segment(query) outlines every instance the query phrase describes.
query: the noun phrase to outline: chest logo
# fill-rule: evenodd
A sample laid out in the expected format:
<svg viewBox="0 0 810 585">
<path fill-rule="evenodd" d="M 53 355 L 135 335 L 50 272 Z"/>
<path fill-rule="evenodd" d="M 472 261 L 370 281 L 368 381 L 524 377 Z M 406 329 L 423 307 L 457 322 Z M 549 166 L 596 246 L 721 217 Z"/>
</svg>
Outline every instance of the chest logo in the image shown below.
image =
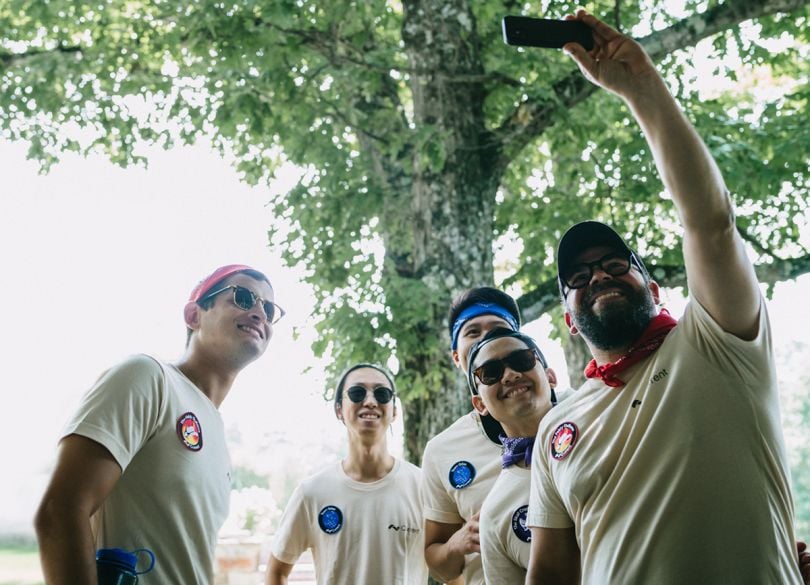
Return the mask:
<svg viewBox="0 0 810 585">
<path fill-rule="evenodd" d="M 200 423 L 195 414 L 191 412 L 187 412 L 178 418 L 176 427 L 177 433 L 183 445 L 188 449 L 192 451 L 200 451 L 203 446 L 203 437 Z"/>
<path fill-rule="evenodd" d="M 476 471 L 474 466 L 468 461 L 459 461 L 451 466 L 449 473 L 449 482 L 452 487 L 456 489 L 463 489 L 470 485 L 474 480 L 476 476 Z"/>
<path fill-rule="evenodd" d="M 343 513 L 337 506 L 330 505 L 321 509 L 318 515 L 318 523 L 322 531 L 328 534 L 334 534 L 340 531 L 343 526 Z"/>
<path fill-rule="evenodd" d="M 556 428 L 551 438 L 550 449 L 550 453 L 552 458 L 558 461 L 565 459 L 571 452 L 577 441 L 579 433 L 578 427 L 573 422 L 564 422 Z"/>
<path fill-rule="evenodd" d="M 527 519 L 528 505 L 523 505 L 515 511 L 512 517 L 511 526 L 514 533 L 519 540 L 526 543 L 531 542 L 531 532 L 527 525 Z"/>
</svg>

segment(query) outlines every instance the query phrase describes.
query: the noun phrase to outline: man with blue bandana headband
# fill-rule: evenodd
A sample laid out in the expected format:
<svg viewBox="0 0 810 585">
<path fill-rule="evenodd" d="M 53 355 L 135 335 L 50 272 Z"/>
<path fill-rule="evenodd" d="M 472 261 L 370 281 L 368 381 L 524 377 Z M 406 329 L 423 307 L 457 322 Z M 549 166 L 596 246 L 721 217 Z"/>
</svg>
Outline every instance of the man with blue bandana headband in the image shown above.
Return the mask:
<svg viewBox="0 0 810 585">
<path fill-rule="evenodd" d="M 498 435 L 503 432 L 501 425 L 490 416 L 481 416 L 473 409 L 427 443 L 422 460 L 423 478 L 422 488 L 425 522 L 425 556 L 432 575 L 443 582 L 451 581 L 463 575 L 466 585 L 484 585 L 484 576 L 481 562 L 478 530 L 478 514 L 482 504 L 499 474 L 501 447 Z M 455 366 L 465 372 L 467 354 L 472 346 L 492 329 L 499 328 L 519 329 L 520 317 L 517 305 L 512 296 L 490 287 L 481 287 L 467 290 L 456 298 L 451 305 L 448 322 L 448 330 L 451 340 L 451 356 Z"/>
</svg>

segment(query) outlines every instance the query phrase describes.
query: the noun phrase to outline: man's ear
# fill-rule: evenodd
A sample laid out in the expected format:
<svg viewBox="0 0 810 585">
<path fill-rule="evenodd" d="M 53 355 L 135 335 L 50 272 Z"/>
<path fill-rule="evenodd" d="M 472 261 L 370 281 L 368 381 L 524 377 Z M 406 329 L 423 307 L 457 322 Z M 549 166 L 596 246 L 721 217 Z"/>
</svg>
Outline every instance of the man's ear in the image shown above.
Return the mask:
<svg viewBox="0 0 810 585">
<path fill-rule="evenodd" d="M 457 368 L 461 369 L 461 365 L 460 358 L 458 351 L 459 350 L 453 349 L 451 352 L 451 358 L 454 364 Z"/>
<path fill-rule="evenodd" d="M 657 282 L 653 280 L 649 280 L 648 287 L 652 295 L 653 300 L 655 305 L 661 305 L 660 294 L 660 288 Z"/>
<path fill-rule="evenodd" d="M 553 390 L 557 385 L 557 381 L 556 374 L 552 368 L 550 366 L 544 370 L 550 386 Z"/>
<path fill-rule="evenodd" d="M 339 403 L 335 403 L 334 408 L 336 418 L 340 421 L 343 422 L 343 418 L 341 410 L 341 404 Z"/>
<path fill-rule="evenodd" d="M 184 318 L 186 326 L 193 331 L 199 330 L 200 322 L 200 317 L 201 307 L 196 302 L 190 301 L 184 306 Z"/>
<path fill-rule="evenodd" d="M 474 408 L 480 415 L 484 416 L 489 414 L 487 409 L 481 396 L 476 394 L 471 397 L 472 404 Z"/>
<path fill-rule="evenodd" d="M 572 316 L 571 318 L 570 312 L 566 311 L 564 314 L 565 323 L 569 330 L 572 335 L 576 335 L 578 333 L 578 329 L 576 327 L 573 323 Z"/>
</svg>

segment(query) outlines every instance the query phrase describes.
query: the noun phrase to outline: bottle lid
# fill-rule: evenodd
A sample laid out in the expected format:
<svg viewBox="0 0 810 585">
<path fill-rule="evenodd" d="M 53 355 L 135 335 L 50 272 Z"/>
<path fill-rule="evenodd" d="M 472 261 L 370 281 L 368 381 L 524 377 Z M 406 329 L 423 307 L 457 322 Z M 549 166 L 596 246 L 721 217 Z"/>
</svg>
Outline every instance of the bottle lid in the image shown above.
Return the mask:
<svg viewBox="0 0 810 585">
<path fill-rule="evenodd" d="M 115 548 L 111 548 L 109 549 L 99 549 L 96 553 L 96 560 L 111 563 L 119 564 L 134 572 L 137 564 L 137 556 L 123 549 Z"/>
</svg>

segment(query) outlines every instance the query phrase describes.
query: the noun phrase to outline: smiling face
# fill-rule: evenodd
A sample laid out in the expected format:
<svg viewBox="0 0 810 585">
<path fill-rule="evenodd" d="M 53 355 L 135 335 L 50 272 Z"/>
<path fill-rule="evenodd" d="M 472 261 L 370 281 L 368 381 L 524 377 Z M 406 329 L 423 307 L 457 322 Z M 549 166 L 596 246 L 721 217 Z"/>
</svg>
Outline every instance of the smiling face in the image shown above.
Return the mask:
<svg viewBox="0 0 810 585">
<path fill-rule="evenodd" d="M 210 308 L 206 310 L 195 303 L 189 303 L 186 307 L 185 314 L 187 327 L 194 331 L 194 346 L 196 350 L 216 355 L 221 359 L 243 366 L 261 356 L 266 349 L 273 332 L 272 325 L 268 320 L 261 303 L 257 302 L 247 311 L 241 309 L 233 303 L 233 289 L 228 289 L 216 295 Z M 231 285 L 239 285 L 252 291 L 257 296 L 270 301 L 274 300 L 273 290 L 266 281 L 257 280 L 243 273 L 237 273 L 216 286 L 220 289 Z"/>
<path fill-rule="evenodd" d="M 611 276 L 595 265 L 589 282 L 585 287 L 569 290 L 566 296 L 566 323 L 572 333 L 581 333 L 591 346 L 607 351 L 629 347 L 641 334 L 656 314 L 659 297 L 658 285 L 653 281 L 647 281 L 636 266 L 632 265 L 628 273 L 620 276 Z M 575 257 L 574 263 L 591 263 L 614 251 L 608 246 L 597 246 L 583 251 Z"/>
<path fill-rule="evenodd" d="M 373 368 L 363 367 L 349 372 L 345 379 L 340 402 L 335 405 L 336 415 L 346 426 L 350 436 L 363 436 L 365 440 L 371 439 L 375 441 L 385 438 L 386 431 L 395 418 L 395 403 L 393 399 L 385 404 L 379 404 L 374 395 L 374 390 L 378 388 L 391 388 L 391 384 L 383 373 Z M 366 390 L 364 398 L 358 403 L 353 402 L 349 397 L 349 390 L 353 388 L 362 388 Z"/>
<path fill-rule="evenodd" d="M 549 368 L 544 371 L 541 361 L 537 360 L 533 368 L 522 373 L 506 365 L 500 379 L 491 385 L 486 385 L 476 378 L 476 387 L 478 394 L 472 397 L 473 406 L 482 415 L 490 414 L 500 422 L 508 436 L 534 436 L 539 421 L 551 407 L 551 387 L 557 383 L 554 372 Z M 475 358 L 472 368 L 477 368 L 491 360 L 500 360 L 506 358 L 515 352 L 530 349 L 522 340 L 511 337 L 504 337 L 495 339 L 483 346 Z"/>
<path fill-rule="evenodd" d="M 496 328 L 503 328 L 512 329 L 511 325 L 503 318 L 492 314 L 484 314 L 469 320 L 460 328 L 456 349 L 452 351 L 452 358 L 455 365 L 463 371 L 467 370 L 467 359 L 470 348 L 490 331 Z"/>
</svg>

